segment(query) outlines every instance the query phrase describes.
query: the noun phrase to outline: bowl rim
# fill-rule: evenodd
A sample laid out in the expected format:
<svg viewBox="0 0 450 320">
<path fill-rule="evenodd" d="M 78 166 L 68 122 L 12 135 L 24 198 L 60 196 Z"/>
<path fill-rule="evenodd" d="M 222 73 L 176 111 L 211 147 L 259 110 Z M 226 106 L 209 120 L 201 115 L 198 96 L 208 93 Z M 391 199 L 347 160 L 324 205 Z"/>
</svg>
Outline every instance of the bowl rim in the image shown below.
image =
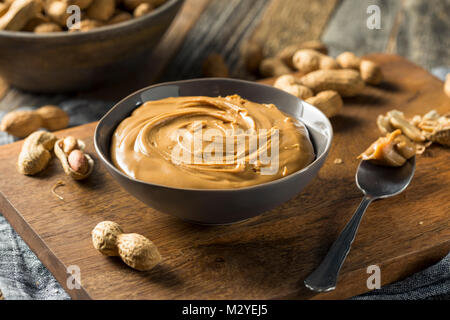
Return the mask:
<svg viewBox="0 0 450 320">
<path fill-rule="evenodd" d="M 186 0 L 168 0 L 163 4 L 150 13 L 140 17 L 135 18 L 125 21 L 110 25 L 101 26 L 101 27 L 86 31 L 82 32 L 73 32 L 63 31 L 37 34 L 33 32 L 19 31 L 12 31 L 0 30 L 0 37 L 27 39 L 57 39 L 70 37 L 73 38 L 78 38 L 105 34 L 112 31 L 117 29 L 121 29 L 125 30 L 130 27 L 138 23 L 146 20 L 150 20 L 161 13 L 167 11 L 176 4 L 180 2 L 184 2 Z"/>
<path fill-rule="evenodd" d="M 129 99 L 144 92 L 158 87 L 195 82 L 222 81 L 229 82 L 235 82 L 247 85 L 247 84 L 258 86 L 265 87 L 277 90 L 289 96 L 290 94 L 282 90 L 269 85 L 252 81 L 238 79 L 213 77 L 211 78 L 200 78 L 185 80 L 173 81 L 154 84 L 136 91 L 130 94 L 115 104 L 97 123 L 94 134 L 94 143 L 95 151 L 105 165 L 116 173 L 125 178 L 134 182 L 160 188 L 182 191 L 222 192 L 234 192 L 257 189 L 263 188 L 286 181 L 290 180 L 312 168 L 312 166 L 327 156 L 330 150 L 334 135 L 333 128 L 330 121 L 322 111 L 316 107 L 294 96 L 304 106 L 315 109 L 318 112 L 323 116 L 326 128 L 329 132 L 329 136 L 325 148 L 321 155 L 317 157 L 307 166 L 287 176 L 260 184 L 237 188 L 211 189 L 185 188 L 174 187 L 148 182 L 131 177 L 127 175 L 114 166 L 100 150 L 97 141 L 99 137 L 98 131 L 102 123 L 109 115 L 113 110 Z"/>
</svg>

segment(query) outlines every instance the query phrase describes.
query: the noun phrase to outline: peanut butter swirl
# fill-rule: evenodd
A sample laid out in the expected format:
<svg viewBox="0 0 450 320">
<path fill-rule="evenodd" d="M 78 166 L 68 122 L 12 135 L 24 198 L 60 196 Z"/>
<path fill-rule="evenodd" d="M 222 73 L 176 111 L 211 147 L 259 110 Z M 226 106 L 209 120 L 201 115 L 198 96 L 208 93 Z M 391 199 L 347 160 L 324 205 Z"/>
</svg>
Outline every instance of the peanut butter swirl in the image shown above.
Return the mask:
<svg viewBox="0 0 450 320">
<path fill-rule="evenodd" d="M 172 187 L 203 189 L 220 189 L 239 188 L 259 184 L 278 179 L 304 168 L 314 160 L 314 151 L 305 126 L 298 121 L 284 114 L 272 104 L 259 104 L 244 99 L 237 95 L 223 97 L 178 97 L 146 102 L 135 110 L 130 117 L 123 120 L 116 129 L 112 139 L 111 155 L 114 165 L 127 175 L 139 180 Z"/>
</svg>

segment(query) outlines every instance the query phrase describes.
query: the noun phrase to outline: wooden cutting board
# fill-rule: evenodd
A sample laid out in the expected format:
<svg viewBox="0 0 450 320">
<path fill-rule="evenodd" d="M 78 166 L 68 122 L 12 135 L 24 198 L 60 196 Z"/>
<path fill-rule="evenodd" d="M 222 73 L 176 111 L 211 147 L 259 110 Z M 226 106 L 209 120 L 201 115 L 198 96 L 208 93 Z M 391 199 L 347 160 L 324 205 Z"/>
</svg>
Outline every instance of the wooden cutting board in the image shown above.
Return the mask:
<svg viewBox="0 0 450 320">
<path fill-rule="evenodd" d="M 423 114 L 433 108 L 441 112 L 450 111 L 450 99 L 444 95 L 441 82 L 426 71 L 398 56 L 378 54 L 368 57 L 382 65 L 386 80 L 380 87 L 367 87 L 359 97 L 346 99 L 343 113 L 332 120 L 335 136 L 329 158 L 317 177 L 300 195 L 276 209 L 245 222 L 229 226 L 209 227 L 188 224 L 147 207 L 125 192 L 106 172 L 97 159 L 94 175 L 84 182 L 74 182 L 65 176 L 58 162 L 54 159 L 47 170 L 35 177 L 21 176 L 15 168 L 22 141 L 0 147 L 0 210 L 17 231 L 74 299 L 214 299 L 347 298 L 367 291 L 368 265 L 380 266 L 382 285 L 399 280 L 436 262 L 450 251 L 449 215 L 450 211 L 450 150 L 434 145 L 422 156 L 418 157 L 415 177 L 406 191 L 396 197 L 375 202 L 369 207 L 351 251 L 343 267 L 337 289 L 330 293 L 315 294 L 304 287 L 303 280 L 319 263 L 358 205 L 362 195 L 353 181 L 358 162 L 355 157 L 379 135 L 375 122 L 376 116 L 394 108 L 404 111 L 406 115 Z M 164 258 L 163 264 L 148 272 L 137 272 L 124 265 L 119 259 L 101 256 L 91 245 L 90 232 L 97 223 L 104 220 L 113 220 L 122 225 L 125 231 L 143 234 L 155 242 Z M 73 135 L 86 140 L 88 152 L 96 158 L 92 142 L 95 122 L 87 125 L 58 132 L 58 136 Z M 77 265 L 81 271 L 81 288 L 69 290 L 67 286 L 67 267 Z M 51 189 L 60 180 L 66 184 L 56 190 L 65 200 L 52 195 Z M 334 164 L 336 158 L 343 159 L 343 164 Z"/>
</svg>

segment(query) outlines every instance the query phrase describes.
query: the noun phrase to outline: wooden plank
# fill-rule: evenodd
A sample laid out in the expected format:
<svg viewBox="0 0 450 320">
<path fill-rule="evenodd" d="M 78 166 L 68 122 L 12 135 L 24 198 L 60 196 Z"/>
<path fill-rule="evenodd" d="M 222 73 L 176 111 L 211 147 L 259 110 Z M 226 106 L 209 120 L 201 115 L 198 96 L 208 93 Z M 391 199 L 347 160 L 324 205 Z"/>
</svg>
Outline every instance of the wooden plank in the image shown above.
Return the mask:
<svg viewBox="0 0 450 320">
<path fill-rule="evenodd" d="M 210 0 L 186 0 L 185 3 L 169 29 L 148 60 L 148 65 L 142 67 L 143 71 L 138 74 L 134 74 L 122 81 L 114 82 L 109 85 L 104 86 L 93 91 L 82 93 L 79 96 L 83 98 L 89 98 L 110 100 L 117 101 L 137 90 L 155 83 L 159 78 L 169 63 L 179 50 L 190 30 L 196 23 L 202 13 L 209 4 Z"/>
<path fill-rule="evenodd" d="M 89 295 L 83 287 L 76 290 L 70 290 L 67 286 L 67 277 L 68 279 L 67 267 L 63 262 L 55 257 L 53 252 L 47 245 L 39 234 L 35 232 L 27 221 L 19 213 L 11 216 L 8 215 L 9 212 L 16 212 L 16 210 L 9 201 L 5 198 L 0 191 L 0 207 L 4 216 L 14 228 L 16 232 L 20 234 L 23 240 L 28 244 L 32 243 L 33 247 L 32 250 L 36 255 L 44 264 L 60 283 L 67 293 L 68 291 L 73 300 L 74 299 L 86 300 L 91 299 Z"/>
<path fill-rule="evenodd" d="M 285 47 L 291 44 L 300 43 L 309 40 L 319 39 L 324 29 L 338 2 L 337 0 L 323 0 L 309 1 L 287 0 L 272 0 L 263 17 L 260 24 L 256 29 L 251 37 L 252 40 L 263 44 L 266 56 L 272 56 Z"/>
<path fill-rule="evenodd" d="M 147 83 L 153 83 L 160 77 L 162 73 L 183 43 L 188 33 L 194 26 L 205 9 L 210 2 L 210 0 L 187 0 L 180 12 L 179 17 L 174 22 L 168 31 L 167 35 L 163 38 L 150 58 L 149 61 L 159 61 L 158 64 L 151 63 L 151 69 L 148 70 L 148 74 L 146 75 Z"/>
<path fill-rule="evenodd" d="M 232 0 L 225 1 L 221 0 L 211 0 L 209 5 L 187 36 L 185 42 L 172 62 L 161 80 L 168 81 L 201 77 L 202 65 L 207 56 L 214 52 L 221 54 L 224 58 L 229 68 L 232 77 L 246 78 L 250 77 L 242 66 L 240 56 L 240 47 L 243 40 L 249 37 L 251 33 L 259 22 L 264 11 L 270 1 L 268 0 L 254 0 L 250 1 Z"/>
<path fill-rule="evenodd" d="M 441 112 L 450 109 L 450 101 L 442 91 L 442 82 L 423 70 L 398 56 L 388 55 L 372 55 L 367 58 L 380 63 L 387 79 L 380 87 L 368 87 L 359 96 L 346 100 L 343 113 L 332 120 L 335 136 L 328 160 L 315 180 L 298 196 L 278 208 L 245 222 L 229 226 L 207 227 L 187 224 L 149 208 L 129 195 L 115 183 L 100 164 L 93 149 L 92 139 L 95 123 L 58 132 L 58 136 L 74 135 L 87 141 L 87 151 L 97 160 L 94 174 L 85 182 L 75 182 L 66 177 L 57 161 L 53 160 L 47 170 L 35 177 L 21 176 L 16 170 L 17 155 L 21 146 L 19 142 L 0 147 L 0 209 L 26 242 L 66 289 L 66 266 L 77 265 L 81 270 L 81 290 L 67 290 L 74 299 L 246 299 L 307 298 L 315 299 L 346 298 L 366 292 L 367 266 L 376 264 L 381 267 L 382 285 L 399 280 L 435 262 L 450 250 L 449 214 L 450 150 L 435 146 L 418 158 L 415 177 L 406 191 L 396 197 L 375 202 L 369 207 L 351 251 L 343 267 L 337 291 L 317 295 L 303 287 L 303 280 L 318 264 L 357 206 L 362 196 L 353 179 L 358 163 L 355 157 L 379 135 L 375 122 L 376 116 L 395 107 L 409 115 L 426 113 L 431 106 Z M 127 267 L 117 258 L 108 258 L 100 255 L 91 244 L 90 231 L 101 220 L 113 220 L 121 224 L 126 231 L 140 233 L 150 238 L 159 248 L 164 258 L 160 266 L 148 272 L 137 272 Z M 61 179 L 66 185 L 58 189 L 63 201 L 52 195 L 51 188 Z M 332 162 L 336 158 L 342 158 L 343 164 L 337 165 Z"/>
<path fill-rule="evenodd" d="M 392 29 L 395 24 L 397 14 L 401 7 L 401 1 L 367 0 L 353 1 L 355 0 L 342 0 L 336 11 L 331 18 L 322 36 L 322 41 L 330 48 L 330 55 L 335 56 L 344 51 L 352 51 L 358 55 L 362 55 L 374 52 L 384 52 L 387 46 Z M 367 27 L 367 20 L 369 16 L 367 9 L 371 5 L 376 5 L 380 8 L 381 18 L 381 29 L 374 29 L 372 30 Z"/>
<path fill-rule="evenodd" d="M 449 53 L 450 43 L 450 1 L 406 0 L 402 2 L 402 21 L 396 39 L 396 53 L 397 53 L 426 68 L 430 69 L 439 66 L 450 67 L 450 57 Z"/>
<path fill-rule="evenodd" d="M 422 66 L 429 69 L 439 66 L 450 66 L 450 58 L 448 51 L 450 40 L 448 36 L 450 28 L 450 2 L 446 1 L 408 0 L 399 1 L 369 0 L 354 1 L 350 0 L 343 0 L 330 20 L 321 39 L 329 46 L 331 55 L 335 56 L 344 51 L 352 51 L 359 55 L 367 54 L 371 52 L 378 52 L 397 53 Z M 378 5 L 381 11 L 381 29 L 369 30 L 366 25 L 369 15 L 366 11 L 369 5 Z"/>
<path fill-rule="evenodd" d="M 259 0 L 247 1 L 233 0 L 227 1 L 213 0 L 186 39 L 185 43 L 177 56 L 173 61 L 162 80 L 167 81 L 201 77 L 201 70 L 202 64 L 206 57 L 213 52 L 221 53 L 230 69 L 230 77 L 254 80 L 255 76 L 248 73 L 243 65 L 239 50 L 243 41 L 250 39 L 263 43 L 267 55 L 271 55 L 281 48 L 289 44 L 306 40 L 316 39 L 320 36 L 329 16 L 333 10 L 337 0 L 322 0 L 311 3 L 295 0 Z"/>
</svg>

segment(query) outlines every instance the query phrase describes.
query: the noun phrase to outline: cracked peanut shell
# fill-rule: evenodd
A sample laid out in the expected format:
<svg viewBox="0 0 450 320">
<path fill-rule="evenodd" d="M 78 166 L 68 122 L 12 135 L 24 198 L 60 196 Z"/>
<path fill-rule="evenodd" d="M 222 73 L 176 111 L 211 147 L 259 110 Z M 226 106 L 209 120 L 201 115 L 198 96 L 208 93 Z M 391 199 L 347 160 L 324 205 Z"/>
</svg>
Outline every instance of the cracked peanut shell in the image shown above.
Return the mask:
<svg viewBox="0 0 450 320">
<path fill-rule="evenodd" d="M 54 147 L 55 155 L 57 156 L 61 163 L 65 173 L 75 180 L 81 180 L 85 179 L 93 172 L 94 166 L 94 161 L 90 155 L 86 153 L 83 153 L 87 161 L 88 167 L 87 172 L 78 172 L 72 169 L 70 165 L 68 160 L 69 154 L 64 152 L 64 138 L 56 141 Z M 85 147 L 85 143 L 81 140 L 77 139 L 77 149 L 84 152 Z"/>
</svg>

